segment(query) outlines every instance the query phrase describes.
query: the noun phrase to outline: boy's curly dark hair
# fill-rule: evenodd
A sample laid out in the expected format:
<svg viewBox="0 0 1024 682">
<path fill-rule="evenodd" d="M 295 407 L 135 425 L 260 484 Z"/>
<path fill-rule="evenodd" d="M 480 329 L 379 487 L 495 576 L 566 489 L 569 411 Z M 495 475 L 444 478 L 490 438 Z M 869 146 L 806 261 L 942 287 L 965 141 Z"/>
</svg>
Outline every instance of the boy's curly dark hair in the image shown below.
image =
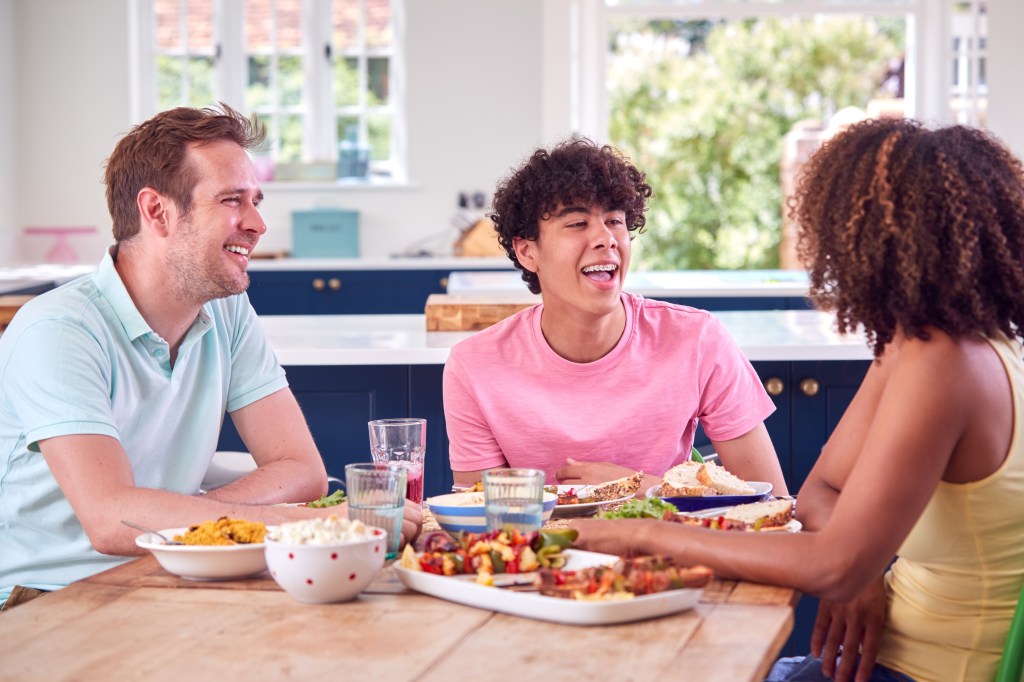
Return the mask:
<svg viewBox="0 0 1024 682">
<path fill-rule="evenodd" d="M 851 332 L 861 323 L 876 358 L 900 327 L 908 337 L 929 338 L 927 327 L 932 326 L 955 338 L 999 332 L 1019 337 L 1024 316 L 1024 174 L 1020 161 L 990 134 L 958 125 L 929 131 L 916 121 L 891 119 L 860 122 L 823 145 L 802 171 L 789 215 L 800 225 L 799 255 L 809 269 L 811 297 L 820 308 L 835 311 L 840 332 Z"/>
<path fill-rule="evenodd" d="M 499 242 L 512 262 L 522 271 L 522 277 L 532 293 L 540 293 L 540 283 L 536 274 L 523 268 L 516 257 L 512 242 L 516 238 L 535 240 L 539 235 L 539 221 L 562 205 L 578 202 L 600 206 L 606 210 L 623 210 L 626 216 L 626 224 L 631 236 L 644 230 L 646 203 L 652 192 L 643 173 L 618 151 L 609 145 L 599 146 L 587 138 L 564 141 L 549 149 L 539 149 L 524 163 L 501 182 L 495 192 L 490 217 L 495 226 Z"/>
</svg>

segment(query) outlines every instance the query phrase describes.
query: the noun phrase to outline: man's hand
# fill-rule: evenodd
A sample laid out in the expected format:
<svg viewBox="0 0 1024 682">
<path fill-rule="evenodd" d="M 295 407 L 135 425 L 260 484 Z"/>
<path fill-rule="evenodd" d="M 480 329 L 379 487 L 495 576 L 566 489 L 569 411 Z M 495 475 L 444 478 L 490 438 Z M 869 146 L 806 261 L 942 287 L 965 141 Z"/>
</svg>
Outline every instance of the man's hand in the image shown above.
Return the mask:
<svg viewBox="0 0 1024 682">
<path fill-rule="evenodd" d="M 411 543 L 417 538 L 422 528 L 423 520 L 421 504 L 406 500 L 404 509 L 402 525 L 402 545 Z"/>
<path fill-rule="evenodd" d="M 582 461 L 567 457 L 566 464 L 556 472 L 556 478 L 560 484 L 571 485 L 598 484 L 632 475 L 636 472 L 630 468 L 607 462 L 598 462 Z"/>
<path fill-rule="evenodd" d="M 811 639 L 811 655 L 822 659 L 822 672 L 827 676 L 834 677 L 835 682 L 845 682 L 849 680 L 859 652 L 860 656 L 855 682 L 868 682 L 874 666 L 886 617 L 886 597 L 883 576 L 871 583 L 855 600 L 842 603 L 821 600 Z M 838 669 L 835 662 L 841 644 L 843 649 Z"/>
</svg>

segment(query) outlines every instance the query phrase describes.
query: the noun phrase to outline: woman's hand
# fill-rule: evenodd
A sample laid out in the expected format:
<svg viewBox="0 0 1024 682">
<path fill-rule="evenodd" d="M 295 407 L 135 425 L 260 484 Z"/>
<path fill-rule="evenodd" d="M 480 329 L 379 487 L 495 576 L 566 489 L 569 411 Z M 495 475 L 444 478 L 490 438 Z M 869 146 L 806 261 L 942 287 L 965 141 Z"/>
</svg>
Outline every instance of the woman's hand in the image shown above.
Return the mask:
<svg viewBox="0 0 1024 682">
<path fill-rule="evenodd" d="M 860 662 L 857 668 L 855 682 L 868 682 L 874 666 L 886 617 L 887 604 L 883 576 L 872 583 L 853 600 L 841 603 L 821 600 L 811 639 L 811 655 L 822 659 L 822 672 L 837 682 L 848 682 L 859 652 Z M 841 644 L 843 650 L 837 668 L 836 662 Z"/>
<path fill-rule="evenodd" d="M 627 467 L 607 462 L 595 462 L 578 460 L 568 457 L 565 465 L 556 472 L 556 478 L 560 484 L 573 485 L 598 484 L 633 475 L 636 471 Z"/>
<path fill-rule="evenodd" d="M 638 556 L 655 553 L 646 539 L 653 536 L 648 531 L 652 524 L 664 524 L 664 522 L 652 519 L 616 519 L 612 520 L 596 519 L 580 519 L 571 521 L 569 525 L 578 531 L 579 535 L 572 545 L 577 548 L 627 557 Z"/>
</svg>

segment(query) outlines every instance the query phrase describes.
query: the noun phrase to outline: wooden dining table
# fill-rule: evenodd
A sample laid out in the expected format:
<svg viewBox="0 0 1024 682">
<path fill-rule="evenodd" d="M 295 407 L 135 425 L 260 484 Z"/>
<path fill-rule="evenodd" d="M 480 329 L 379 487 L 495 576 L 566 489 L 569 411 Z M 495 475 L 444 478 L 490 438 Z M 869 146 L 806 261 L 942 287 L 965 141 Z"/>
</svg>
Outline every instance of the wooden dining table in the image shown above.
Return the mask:
<svg viewBox="0 0 1024 682">
<path fill-rule="evenodd" d="M 212 582 L 186 580 L 165 572 L 152 556 L 144 556 L 0 613 L 0 680 L 293 680 L 342 679 L 435 681 L 509 679 L 635 680 L 678 679 L 730 682 L 762 680 L 792 630 L 795 594 L 791 589 L 717 579 L 707 586 L 697 607 L 659 618 L 617 625 L 585 626 L 550 623 L 462 605 L 407 590 L 388 565 L 355 601 L 325 605 L 304 605 L 283 592 L 266 572 L 248 579 Z"/>
</svg>

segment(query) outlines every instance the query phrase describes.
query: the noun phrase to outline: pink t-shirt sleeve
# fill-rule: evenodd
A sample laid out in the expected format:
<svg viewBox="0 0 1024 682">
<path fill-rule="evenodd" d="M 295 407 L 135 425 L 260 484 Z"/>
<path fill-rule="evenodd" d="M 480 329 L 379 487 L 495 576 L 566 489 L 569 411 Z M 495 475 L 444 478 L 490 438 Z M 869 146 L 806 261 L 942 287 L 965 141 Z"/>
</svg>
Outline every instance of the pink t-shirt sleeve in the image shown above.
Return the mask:
<svg viewBox="0 0 1024 682">
<path fill-rule="evenodd" d="M 443 398 L 447 432 L 449 441 L 449 453 L 450 465 L 453 471 L 474 471 L 506 465 L 506 460 L 483 413 L 465 370 L 462 352 L 456 345 L 452 350 L 443 372 Z"/>
<path fill-rule="evenodd" d="M 699 364 L 700 402 L 698 416 L 706 434 L 711 440 L 730 440 L 744 435 L 761 423 L 775 410 L 774 404 L 766 393 L 757 374 L 719 320 L 710 315 L 699 345 L 704 360 Z"/>
</svg>

